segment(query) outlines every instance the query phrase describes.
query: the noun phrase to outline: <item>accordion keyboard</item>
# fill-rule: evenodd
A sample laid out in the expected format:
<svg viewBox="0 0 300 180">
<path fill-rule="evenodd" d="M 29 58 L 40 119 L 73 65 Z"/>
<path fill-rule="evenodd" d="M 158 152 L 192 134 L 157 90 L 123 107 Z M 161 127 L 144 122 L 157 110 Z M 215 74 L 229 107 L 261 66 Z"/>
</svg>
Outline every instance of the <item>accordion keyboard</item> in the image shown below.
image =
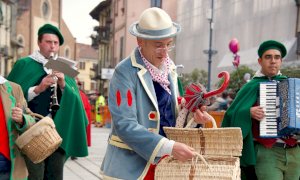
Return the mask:
<svg viewBox="0 0 300 180">
<path fill-rule="evenodd" d="M 260 121 L 259 128 L 260 137 L 270 138 L 275 137 L 279 136 L 278 135 L 277 119 L 279 115 L 277 91 L 277 82 L 276 82 L 270 81 L 272 82 L 266 82 L 260 83 L 260 98 L 259 96 L 260 105 L 263 109 L 265 113 L 265 114 L 264 118 Z"/>
</svg>

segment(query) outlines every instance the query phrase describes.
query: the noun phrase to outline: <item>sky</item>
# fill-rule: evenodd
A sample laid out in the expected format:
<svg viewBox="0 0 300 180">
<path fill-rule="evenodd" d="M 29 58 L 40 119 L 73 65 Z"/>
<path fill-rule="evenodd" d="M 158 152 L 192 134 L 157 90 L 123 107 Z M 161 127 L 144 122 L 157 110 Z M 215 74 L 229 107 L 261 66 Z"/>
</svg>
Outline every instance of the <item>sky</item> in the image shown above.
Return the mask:
<svg viewBox="0 0 300 180">
<path fill-rule="evenodd" d="M 93 27 L 99 25 L 98 21 L 94 20 L 89 14 L 102 0 L 63 0 L 62 3 L 63 8 L 62 13 L 63 18 L 72 34 L 76 39 L 76 42 L 79 43 L 87 44 L 91 44 L 91 41 L 90 36 L 93 32 Z"/>
</svg>

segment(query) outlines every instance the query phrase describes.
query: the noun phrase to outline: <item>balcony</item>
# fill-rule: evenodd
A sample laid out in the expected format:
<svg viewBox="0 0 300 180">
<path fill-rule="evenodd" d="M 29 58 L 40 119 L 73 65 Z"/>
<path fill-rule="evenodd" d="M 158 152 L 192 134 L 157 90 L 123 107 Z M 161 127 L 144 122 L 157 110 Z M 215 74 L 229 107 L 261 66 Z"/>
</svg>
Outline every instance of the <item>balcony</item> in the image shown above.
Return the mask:
<svg viewBox="0 0 300 180">
<path fill-rule="evenodd" d="M 96 49 L 98 49 L 98 46 L 101 44 L 105 44 L 105 45 L 109 44 L 110 36 L 110 27 L 108 26 L 95 26 L 94 29 L 95 32 L 96 30 L 96 34 L 95 34 L 91 36 L 92 42 L 92 46 Z"/>
</svg>

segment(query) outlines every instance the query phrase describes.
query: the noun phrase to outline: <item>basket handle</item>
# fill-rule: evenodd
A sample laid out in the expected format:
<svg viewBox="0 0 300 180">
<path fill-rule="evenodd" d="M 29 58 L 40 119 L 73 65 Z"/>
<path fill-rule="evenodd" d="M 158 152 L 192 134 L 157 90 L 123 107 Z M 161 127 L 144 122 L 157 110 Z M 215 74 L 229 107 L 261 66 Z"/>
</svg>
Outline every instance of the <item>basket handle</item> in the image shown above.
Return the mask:
<svg viewBox="0 0 300 180">
<path fill-rule="evenodd" d="M 212 116 L 208 113 L 206 111 L 202 112 L 209 117 L 212 123 L 213 127 L 211 128 L 217 128 L 216 120 L 215 120 L 213 116 Z M 194 121 L 195 122 L 193 117 L 187 124 L 185 127 L 186 128 L 192 127 L 191 126 Z"/>
<path fill-rule="evenodd" d="M 31 115 L 38 118 L 43 119 L 45 117 L 41 115 L 36 113 L 32 113 Z"/>
<path fill-rule="evenodd" d="M 26 108 L 25 110 L 27 114 L 32 115 L 30 116 L 36 117 L 42 119 L 45 117 L 37 113 L 32 112 L 29 108 Z"/>
<path fill-rule="evenodd" d="M 197 163 L 197 162 L 200 157 L 201 162 L 202 160 L 203 162 L 206 166 L 207 167 L 209 168 L 209 165 L 203 156 L 204 155 L 199 154 L 201 153 L 195 152 L 194 151 L 195 156 L 192 160 L 192 165 L 198 164 Z"/>
<path fill-rule="evenodd" d="M 189 174 L 189 180 L 193 180 L 195 176 L 196 172 L 196 165 L 199 158 L 202 160 L 207 168 L 210 169 L 210 166 L 209 165 L 202 155 L 196 152 L 195 151 L 195 156 L 192 160 L 191 166 Z"/>
</svg>

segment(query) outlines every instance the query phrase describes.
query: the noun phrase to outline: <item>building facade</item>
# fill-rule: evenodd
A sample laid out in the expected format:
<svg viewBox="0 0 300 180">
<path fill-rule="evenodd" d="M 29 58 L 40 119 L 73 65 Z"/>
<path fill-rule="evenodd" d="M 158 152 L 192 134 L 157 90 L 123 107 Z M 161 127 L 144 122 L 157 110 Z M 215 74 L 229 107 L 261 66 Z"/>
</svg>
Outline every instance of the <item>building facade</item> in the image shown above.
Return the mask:
<svg viewBox="0 0 300 180">
<path fill-rule="evenodd" d="M 15 23 L 16 25 L 17 9 L 17 5 L 16 0 L 1 0 L 0 3 L 0 75 L 5 76 L 7 75 L 11 68 L 13 62 L 17 59 L 19 54 L 23 47 L 23 46 L 16 41 L 16 28 Z"/>
<path fill-rule="evenodd" d="M 133 0 L 104 0 L 96 7 L 90 13 L 93 19 L 97 20 L 99 23 L 99 27 L 95 29 L 97 33 L 93 38 L 93 43 L 99 50 L 99 63 L 98 72 L 99 74 L 98 79 L 100 83 L 100 88 L 105 95 L 107 95 L 108 89 L 109 79 L 101 79 L 101 68 L 113 68 L 122 60 L 130 55 L 133 50 L 137 45 L 136 38 L 129 33 L 128 30 L 131 24 L 138 20 L 141 13 L 146 9 L 154 6 L 159 7 L 165 10 L 171 17 L 175 22 L 176 20 L 177 5 L 176 1 L 150 0 L 141 0 L 137 1 Z M 170 56 L 171 58 L 175 57 L 175 51 Z"/>
<path fill-rule="evenodd" d="M 90 45 L 78 43 L 76 45 L 76 56 L 77 56 L 76 60 L 78 63 L 77 65 L 79 73 L 78 78 L 81 84 L 81 89 L 82 89 L 88 94 L 93 94 L 98 93 L 98 86 L 97 82 L 92 78 L 95 76 L 94 71 L 90 70 L 93 69 L 98 63 L 98 57 L 99 55 L 98 50 L 96 50 L 92 47 Z"/>
<path fill-rule="evenodd" d="M 158 0 L 141 0 L 137 1 L 131 0 L 112 0 L 112 11 L 113 27 L 112 31 L 113 35 L 113 39 L 111 42 L 111 47 L 113 50 L 112 55 L 113 53 L 113 67 L 123 59 L 131 54 L 132 50 L 137 46 L 136 38 L 129 33 L 128 30 L 131 24 L 139 20 L 139 17 L 144 10 L 151 7 L 159 7 L 165 10 L 171 17 L 173 21 L 176 21 L 177 10 L 177 6 L 176 1 Z M 173 55 L 171 53 L 171 58 Z"/>
<path fill-rule="evenodd" d="M 30 55 L 33 51 L 38 50 L 37 42 L 38 38 L 37 33 L 39 28 L 46 23 L 49 23 L 59 28 L 65 40 L 59 51 L 59 56 L 61 56 L 77 61 L 80 66 L 78 78 L 83 82 L 83 89 L 88 93 L 99 92 L 98 86 L 94 80 L 92 80 L 92 75 L 93 69 L 98 63 L 98 52 L 89 45 L 76 43 L 76 40 L 73 36 L 62 17 L 62 0 L 2 0 L 0 3 L 0 74 L 3 76 L 7 76 L 17 59 Z"/>
<path fill-rule="evenodd" d="M 177 5 L 178 9 L 177 14 L 177 19 L 182 27 L 182 31 L 176 39 L 176 61 L 185 65 L 184 72 L 189 73 L 195 68 L 202 69 L 208 71 L 208 55 L 203 52 L 209 49 L 210 27 L 209 19 L 213 14 L 212 33 L 212 49 L 218 52 L 212 56 L 211 71 L 211 87 L 218 81 L 217 75 L 220 71 L 225 70 L 232 71 L 236 69 L 232 66 L 233 56 L 229 49 L 229 43 L 232 38 L 237 38 L 241 49 L 238 53 L 240 56 L 240 65 L 246 65 L 254 70 L 258 70 L 257 55 L 257 49 L 261 42 L 271 39 L 277 40 L 283 42 L 287 48 L 288 52 L 283 65 L 299 64 L 299 60 L 297 52 L 297 41 L 299 41 L 299 10 L 298 1 L 292 0 L 287 1 L 275 0 L 204 0 L 200 1 L 196 0 L 178 0 Z M 212 2 L 214 3 L 212 9 Z"/>
<path fill-rule="evenodd" d="M 71 59 L 76 59 L 75 52 L 75 46 L 76 40 L 73 36 L 62 18 L 62 0 L 19 0 L 18 5 L 19 13 L 16 26 L 17 32 L 17 41 L 24 45 L 23 51 L 20 56 L 26 56 L 32 53 L 33 51 L 38 50 L 37 41 L 38 36 L 37 34 L 39 27 L 46 23 L 49 23 L 59 28 L 63 35 L 65 40 L 64 44 L 60 48 L 59 55 L 64 56 Z"/>
</svg>

